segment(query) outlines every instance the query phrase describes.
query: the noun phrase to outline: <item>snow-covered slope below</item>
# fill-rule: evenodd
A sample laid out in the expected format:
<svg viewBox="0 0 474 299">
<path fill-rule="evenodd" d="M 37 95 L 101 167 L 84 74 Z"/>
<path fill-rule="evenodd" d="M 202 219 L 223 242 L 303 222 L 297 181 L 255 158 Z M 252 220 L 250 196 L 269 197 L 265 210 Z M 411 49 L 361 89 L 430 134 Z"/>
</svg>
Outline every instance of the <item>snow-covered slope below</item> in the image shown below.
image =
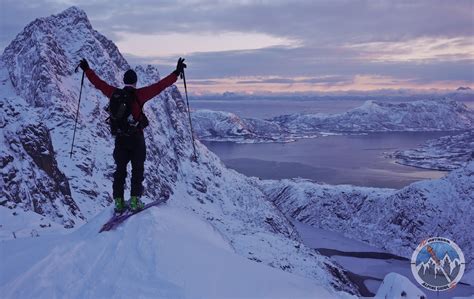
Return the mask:
<svg viewBox="0 0 474 299">
<path fill-rule="evenodd" d="M 410 257 L 417 245 L 424 239 L 429 237 L 440 236 L 449 238 L 458 244 L 465 254 L 468 271 L 472 266 L 474 245 L 471 228 L 473 224 L 474 206 L 474 161 L 466 166 L 452 172 L 440 179 L 416 182 L 400 190 L 365 188 L 357 188 L 350 186 L 336 186 L 322 185 L 307 181 L 289 180 L 264 182 L 263 186 L 276 205 L 289 216 L 299 221 L 319 228 L 341 232 L 345 235 L 405 257 Z"/>
<path fill-rule="evenodd" d="M 453 170 L 465 165 L 474 159 L 474 129 L 460 134 L 447 136 L 432 140 L 427 141 L 426 143 L 414 149 L 405 150 L 399 151 L 389 154 L 390 157 L 397 159 L 397 163 L 421 168 L 439 170 Z"/>
<path fill-rule="evenodd" d="M 383 299 L 387 298 L 396 299 L 413 298 L 422 299 L 426 299 L 427 297 L 424 292 L 423 292 L 408 279 L 405 277 L 396 273 L 388 273 L 384 279 L 381 286 L 376 294 L 375 299 Z"/>
<path fill-rule="evenodd" d="M 2 274 L 0 278 L 0 292 L 3 298 L 351 298 L 347 294 L 340 292 L 331 292 L 319 286 L 313 281 L 248 260 L 236 254 L 227 240 L 209 224 L 192 213 L 180 209 L 163 206 L 144 211 L 140 216 L 132 217 L 114 232 L 96 234 L 102 224 L 111 212 L 105 211 L 75 232 L 65 237 L 51 237 L 17 240 L 0 243 L 0 250 L 2 257 Z"/>
</svg>

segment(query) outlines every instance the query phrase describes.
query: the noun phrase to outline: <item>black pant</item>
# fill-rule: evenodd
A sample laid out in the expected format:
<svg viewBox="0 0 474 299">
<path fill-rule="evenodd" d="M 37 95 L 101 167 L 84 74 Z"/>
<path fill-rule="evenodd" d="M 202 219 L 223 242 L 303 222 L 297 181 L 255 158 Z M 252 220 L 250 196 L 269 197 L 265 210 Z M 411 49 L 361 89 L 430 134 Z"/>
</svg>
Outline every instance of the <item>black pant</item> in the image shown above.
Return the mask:
<svg viewBox="0 0 474 299">
<path fill-rule="evenodd" d="M 142 183 L 144 179 L 144 164 L 146 157 L 146 147 L 143 133 L 141 132 L 131 136 L 117 136 L 115 140 L 115 148 L 113 154 L 116 166 L 116 169 L 114 174 L 113 191 L 113 197 L 115 198 L 119 197 L 124 198 L 124 187 L 127 174 L 127 166 L 129 161 L 131 161 L 132 168 L 131 185 L 131 196 L 141 196 L 143 191 Z"/>
</svg>

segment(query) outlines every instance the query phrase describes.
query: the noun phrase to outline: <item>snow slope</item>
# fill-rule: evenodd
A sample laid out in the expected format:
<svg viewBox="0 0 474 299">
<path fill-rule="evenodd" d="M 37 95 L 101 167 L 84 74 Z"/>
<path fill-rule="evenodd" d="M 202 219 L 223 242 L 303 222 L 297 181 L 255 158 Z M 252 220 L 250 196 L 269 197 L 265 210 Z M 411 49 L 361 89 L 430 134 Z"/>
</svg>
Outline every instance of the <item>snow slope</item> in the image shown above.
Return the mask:
<svg viewBox="0 0 474 299">
<path fill-rule="evenodd" d="M 416 286 L 405 277 L 396 273 L 388 273 L 384 279 L 382 284 L 374 298 L 377 299 L 382 299 L 389 298 L 396 299 L 411 298 L 416 299 L 414 298 L 424 299 L 428 297 Z"/>
<path fill-rule="evenodd" d="M 303 278 L 251 261 L 236 254 L 226 239 L 210 225 L 194 214 L 183 210 L 166 206 L 145 211 L 138 217 L 132 217 L 115 231 L 107 233 L 97 234 L 101 224 L 106 220 L 110 212 L 106 211 L 73 233 L 65 237 L 51 237 L 17 240 L 0 243 L 0 252 L 2 256 L 2 270 L 0 278 L 0 292 L 3 298 L 263 298 L 350 298 L 351 296 L 340 293 L 330 292 L 308 279 Z"/>
</svg>

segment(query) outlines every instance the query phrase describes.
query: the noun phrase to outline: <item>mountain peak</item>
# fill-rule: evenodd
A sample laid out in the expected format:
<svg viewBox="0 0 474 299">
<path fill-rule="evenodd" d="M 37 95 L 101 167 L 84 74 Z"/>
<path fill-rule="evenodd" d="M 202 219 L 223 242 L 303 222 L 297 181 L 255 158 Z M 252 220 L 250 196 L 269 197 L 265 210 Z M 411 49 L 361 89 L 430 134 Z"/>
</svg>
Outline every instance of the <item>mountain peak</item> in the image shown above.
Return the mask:
<svg viewBox="0 0 474 299">
<path fill-rule="evenodd" d="M 57 24 L 63 25 L 62 23 L 65 23 L 69 25 L 76 25 L 80 23 L 84 25 L 89 29 L 92 29 L 92 26 L 85 11 L 75 6 L 71 6 L 65 10 L 55 15 L 53 15 L 45 19 L 55 20 L 61 23 Z"/>
<path fill-rule="evenodd" d="M 86 13 L 81 9 L 75 6 L 72 6 L 57 14 L 41 18 L 36 19 L 30 23 L 25 27 L 24 31 L 28 32 L 48 29 L 61 28 L 65 26 L 77 26 L 80 24 L 84 25 L 88 29 L 93 29 L 90 23 Z"/>
<path fill-rule="evenodd" d="M 87 18 L 87 16 L 84 10 L 81 9 L 76 6 L 72 6 L 70 7 L 58 14 L 56 15 L 59 16 L 79 16 Z"/>
<path fill-rule="evenodd" d="M 100 76 L 109 83 L 118 85 L 121 81 L 122 72 L 130 67 L 117 48 L 114 43 L 98 32 L 91 25 L 85 12 L 75 5 L 55 15 L 37 19 L 26 26 L 6 48 L 0 59 L 4 62 L 13 85 L 18 93 L 35 107 L 49 105 L 53 99 L 51 93 L 59 95 L 62 78 L 72 75 L 80 59 L 85 57 Z M 47 89 L 49 93 L 44 93 Z"/>
</svg>

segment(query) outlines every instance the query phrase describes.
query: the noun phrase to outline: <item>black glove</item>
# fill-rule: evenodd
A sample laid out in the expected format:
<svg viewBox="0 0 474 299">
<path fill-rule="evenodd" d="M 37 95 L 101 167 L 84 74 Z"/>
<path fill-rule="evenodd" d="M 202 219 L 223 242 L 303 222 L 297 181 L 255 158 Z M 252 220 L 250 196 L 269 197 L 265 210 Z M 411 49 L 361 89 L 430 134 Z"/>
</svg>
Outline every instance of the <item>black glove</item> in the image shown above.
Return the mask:
<svg viewBox="0 0 474 299">
<path fill-rule="evenodd" d="M 84 57 L 80 62 L 79 66 L 84 72 L 88 70 L 89 69 L 90 69 L 89 65 L 86 59 Z"/>
<path fill-rule="evenodd" d="M 178 60 L 176 70 L 173 72 L 178 76 L 182 76 L 182 75 L 184 72 L 184 68 L 186 68 L 187 67 L 185 63 L 184 62 L 185 59 L 180 57 Z"/>
</svg>

